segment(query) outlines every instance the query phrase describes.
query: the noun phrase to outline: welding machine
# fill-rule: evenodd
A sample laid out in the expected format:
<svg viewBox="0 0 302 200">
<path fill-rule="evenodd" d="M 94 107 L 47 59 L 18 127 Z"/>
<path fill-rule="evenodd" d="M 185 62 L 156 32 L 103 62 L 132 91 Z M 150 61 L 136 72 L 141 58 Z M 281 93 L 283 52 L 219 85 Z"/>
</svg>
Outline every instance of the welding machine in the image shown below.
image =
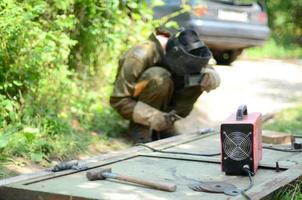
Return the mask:
<svg viewBox="0 0 302 200">
<path fill-rule="evenodd" d="M 230 117 L 223 121 L 220 128 L 221 144 L 221 158 L 222 170 L 228 175 L 246 175 L 244 168 L 248 168 L 251 172 L 255 173 L 258 167 L 259 163 L 262 158 L 262 143 L 261 120 L 261 113 L 256 112 L 248 114 L 246 105 L 240 105 L 236 113 L 233 113 Z"/>
</svg>

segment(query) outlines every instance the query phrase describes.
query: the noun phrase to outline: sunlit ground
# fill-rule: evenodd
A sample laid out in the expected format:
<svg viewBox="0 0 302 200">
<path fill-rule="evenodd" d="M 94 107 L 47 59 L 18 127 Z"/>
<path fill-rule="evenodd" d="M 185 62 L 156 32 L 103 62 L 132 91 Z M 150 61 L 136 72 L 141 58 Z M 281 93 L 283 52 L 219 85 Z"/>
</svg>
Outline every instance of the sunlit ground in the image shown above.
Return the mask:
<svg viewBox="0 0 302 200">
<path fill-rule="evenodd" d="M 200 97 L 195 105 L 193 112 L 181 124 L 181 130 L 187 133 L 202 127 L 212 126 L 217 124 L 227 118 L 231 113 L 235 112 L 238 106 L 242 104 L 246 104 L 249 112 L 260 112 L 263 114 L 272 113 L 294 106 L 301 101 L 302 95 L 302 65 L 297 63 L 266 59 L 265 60 L 259 61 L 240 60 L 233 63 L 232 66 L 214 66 L 221 76 L 221 84 L 219 88 L 209 93 L 205 93 Z"/>
</svg>

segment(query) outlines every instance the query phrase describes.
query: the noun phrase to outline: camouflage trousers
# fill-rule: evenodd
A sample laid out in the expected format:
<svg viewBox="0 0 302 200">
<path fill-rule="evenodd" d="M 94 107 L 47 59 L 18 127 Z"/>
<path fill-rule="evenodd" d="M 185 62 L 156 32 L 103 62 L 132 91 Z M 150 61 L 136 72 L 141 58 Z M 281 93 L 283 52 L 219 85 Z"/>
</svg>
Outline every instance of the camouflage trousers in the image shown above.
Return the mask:
<svg viewBox="0 0 302 200">
<path fill-rule="evenodd" d="M 143 102 L 159 110 L 166 112 L 170 112 L 171 110 L 175 110 L 178 115 L 185 117 L 190 113 L 192 109 L 194 104 L 202 92 L 199 86 L 190 87 L 190 88 L 175 89 L 173 80 L 169 71 L 161 67 L 151 67 L 144 72 L 139 79 L 137 85 L 140 86 L 136 88 L 137 92 L 135 92 L 136 96 L 134 98 L 138 101 Z M 155 134 L 146 127 L 130 122 L 130 132 L 135 142 L 147 142 L 158 139 L 158 133 Z M 168 137 L 173 135 L 173 133 L 168 131 L 164 133 L 160 133 L 160 138 Z"/>
</svg>

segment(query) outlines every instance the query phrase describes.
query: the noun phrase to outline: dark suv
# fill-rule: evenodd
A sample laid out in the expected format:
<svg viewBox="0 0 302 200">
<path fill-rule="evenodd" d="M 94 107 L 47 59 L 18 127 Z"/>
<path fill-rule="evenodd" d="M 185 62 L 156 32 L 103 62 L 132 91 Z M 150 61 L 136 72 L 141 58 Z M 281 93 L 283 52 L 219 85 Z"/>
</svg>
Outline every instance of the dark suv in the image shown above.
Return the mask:
<svg viewBox="0 0 302 200">
<path fill-rule="evenodd" d="M 208 45 L 212 52 L 217 64 L 223 64 L 227 65 L 234 61 L 244 48 L 262 45 L 271 32 L 267 24 L 267 16 L 263 4 L 250 0 L 239 1 L 231 0 L 189 0 L 188 2 L 192 8 L 190 12 L 187 12 L 171 19 L 177 22 L 180 27 L 191 28 L 197 31 L 203 41 Z M 180 10 L 181 0 L 164 0 L 165 5 L 156 7 L 154 9 L 154 18 L 160 18 L 176 11 Z"/>
</svg>

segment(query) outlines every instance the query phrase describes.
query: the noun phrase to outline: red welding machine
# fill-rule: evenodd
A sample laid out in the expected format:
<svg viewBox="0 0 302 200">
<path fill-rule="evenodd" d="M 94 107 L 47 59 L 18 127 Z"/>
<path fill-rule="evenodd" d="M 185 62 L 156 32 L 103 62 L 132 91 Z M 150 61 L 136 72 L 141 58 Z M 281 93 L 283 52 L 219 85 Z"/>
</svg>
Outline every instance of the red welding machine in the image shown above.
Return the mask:
<svg viewBox="0 0 302 200">
<path fill-rule="evenodd" d="M 258 167 L 259 163 L 262 158 L 262 143 L 261 120 L 261 113 L 256 112 L 247 114 L 247 107 L 243 105 L 238 108 L 237 112 L 233 114 L 221 124 L 220 132 L 221 136 L 221 147 L 222 170 L 228 175 L 243 175 L 247 173 L 243 170 L 243 166 L 247 166 L 251 172 L 255 173 Z"/>
</svg>

